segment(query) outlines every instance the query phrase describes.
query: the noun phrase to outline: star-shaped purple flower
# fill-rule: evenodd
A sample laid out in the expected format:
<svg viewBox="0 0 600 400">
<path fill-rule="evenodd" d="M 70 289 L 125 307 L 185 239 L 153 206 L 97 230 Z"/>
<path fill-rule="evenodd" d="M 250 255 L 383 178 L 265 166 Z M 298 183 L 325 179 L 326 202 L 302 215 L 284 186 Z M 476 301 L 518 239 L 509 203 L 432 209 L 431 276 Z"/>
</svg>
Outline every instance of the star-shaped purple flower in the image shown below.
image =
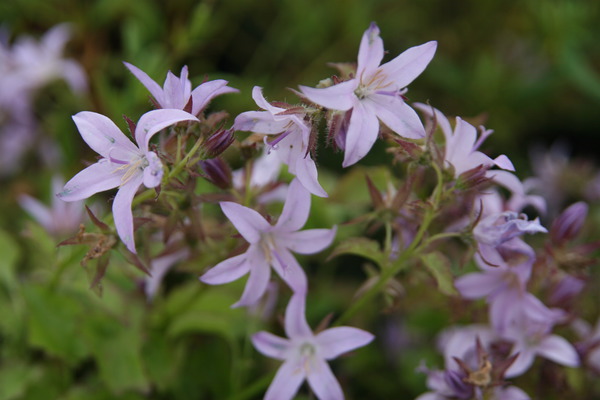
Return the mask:
<svg viewBox="0 0 600 400">
<path fill-rule="evenodd" d="M 310 328 L 305 318 L 305 293 L 296 293 L 292 297 L 287 307 L 285 317 L 285 329 L 288 339 L 282 338 L 265 331 L 254 334 L 251 339 L 256 349 L 266 356 L 285 361 L 279 369 L 265 396 L 265 400 L 285 400 L 292 399 L 302 383 L 306 379 L 318 399 L 323 400 L 340 400 L 344 398 L 342 389 L 326 361 L 336 358 L 340 355 L 366 345 L 372 341 L 374 336 L 367 332 L 357 328 L 343 326 L 327 329 L 315 335 Z"/>
<path fill-rule="evenodd" d="M 433 41 L 409 49 L 387 63 L 380 65 L 384 53 L 383 42 L 379 35 L 379 28 L 373 22 L 363 35 L 359 50 L 356 77 L 347 81 L 325 88 L 313 88 L 300 86 L 300 90 L 307 99 L 328 109 L 351 112 L 349 127 L 346 133 L 344 167 L 350 166 L 364 157 L 372 147 L 378 137 L 379 127 L 378 119 L 393 131 L 406 138 L 418 139 L 425 137 L 425 130 L 416 112 L 406 104 L 403 98 L 404 88 L 422 73 L 433 57 L 438 43 Z"/>
<path fill-rule="evenodd" d="M 157 187 L 161 182 L 163 171 L 162 164 L 156 153 L 148 150 L 149 142 L 153 135 L 167 127 L 182 121 L 198 121 L 196 117 L 184 111 L 167 109 L 150 111 L 141 117 L 135 129 L 135 139 L 139 146 L 131 142 L 109 118 L 95 112 L 81 112 L 72 117 L 84 141 L 95 151 L 102 156 L 100 160 L 75 175 L 66 185 L 58 197 L 65 201 L 77 201 L 87 198 L 96 193 L 118 187 L 120 187 L 114 199 L 112 208 L 116 230 L 120 238 L 131 252 L 136 253 L 133 230 L 133 217 L 131 207 L 134 196 L 142 183 L 149 188 Z"/>
<path fill-rule="evenodd" d="M 223 261 L 215 266 L 200 277 L 201 281 L 210 284 L 222 284 L 236 280 L 246 274 L 251 273 L 241 298 L 233 307 L 252 305 L 258 301 L 266 290 L 271 274 L 270 265 L 295 292 L 305 292 L 307 288 L 307 278 L 302 268 L 290 251 L 302 254 L 311 254 L 319 252 L 331 244 L 337 229 L 314 229 L 299 231 L 306 222 L 310 209 L 310 194 L 296 178 L 290 185 L 282 213 L 276 224 L 272 225 L 256 211 L 233 202 L 220 202 L 223 211 L 240 233 L 251 244 L 246 252 Z"/>
<path fill-rule="evenodd" d="M 192 101 L 191 113 L 196 116 L 204 109 L 213 98 L 222 94 L 239 92 L 240 90 L 227 86 L 228 81 L 222 79 L 204 82 L 193 90 L 191 89 L 192 85 L 188 77 L 188 70 L 187 65 L 183 67 L 179 78 L 169 71 L 162 88 L 144 72 L 130 63 L 124 62 L 124 64 L 132 73 L 148 90 L 152 95 L 160 107 L 164 109 L 175 109 L 184 110 L 190 101 Z"/>
</svg>

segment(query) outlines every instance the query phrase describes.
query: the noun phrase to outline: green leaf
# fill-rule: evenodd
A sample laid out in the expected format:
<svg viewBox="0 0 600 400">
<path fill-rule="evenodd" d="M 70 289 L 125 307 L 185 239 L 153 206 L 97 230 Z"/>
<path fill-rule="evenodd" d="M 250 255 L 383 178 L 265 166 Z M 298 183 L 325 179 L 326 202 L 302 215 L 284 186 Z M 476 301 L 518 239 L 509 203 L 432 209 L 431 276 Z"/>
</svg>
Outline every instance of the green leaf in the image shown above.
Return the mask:
<svg viewBox="0 0 600 400">
<path fill-rule="evenodd" d="M 19 257 L 19 248 L 16 242 L 9 234 L 2 230 L 0 230 L 0 280 L 8 287 L 10 288 L 16 285 L 15 270 L 15 265 Z"/>
<path fill-rule="evenodd" d="M 5 364 L 4 368 L 0 369 L 0 400 L 10 400 L 20 398 L 25 392 L 27 387 L 34 381 L 39 380 L 41 373 L 40 369 L 14 360 L 14 362 L 9 362 L 9 360 L 3 360 Z"/>
<path fill-rule="evenodd" d="M 385 255 L 381 249 L 380 245 L 377 241 L 361 237 L 356 238 L 352 238 L 345 240 L 336 247 L 329 256 L 330 259 L 339 255 L 348 254 L 358 255 L 371 260 L 381 267 L 386 263 Z"/>
<path fill-rule="evenodd" d="M 434 252 L 421 256 L 421 260 L 429 272 L 437 282 L 438 288 L 441 292 L 447 295 L 456 295 L 457 293 L 453 285 L 453 281 L 454 279 L 451 273 L 449 260 L 439 252 Z"/>
</svg>

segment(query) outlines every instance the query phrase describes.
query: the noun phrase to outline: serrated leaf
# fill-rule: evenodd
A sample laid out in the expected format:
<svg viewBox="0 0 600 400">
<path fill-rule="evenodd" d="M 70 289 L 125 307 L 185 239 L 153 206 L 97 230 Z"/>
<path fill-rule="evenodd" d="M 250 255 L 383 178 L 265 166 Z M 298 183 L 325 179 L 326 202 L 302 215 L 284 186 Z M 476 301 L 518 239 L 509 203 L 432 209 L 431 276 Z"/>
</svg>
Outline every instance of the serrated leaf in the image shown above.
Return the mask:
<svg viewBox="0 0 600 400">
<path fill-rule="evenodd" d="M 434 252 L 421 256 L 421 259 L 424 265 L 432 276 L 437 281 L 438 288 L 441 292 L 447 295 L 456 295 L 457 292 L 453 284 L 454 278 L 451 272 L 449 260 L 439 252 Z"/>
<path fill-rule="evenodd" d="M 378 264 L 381 268 L 385 263 L 385 255 L 381 249 L 379 243 L 374 240 L 361 237 L 357 238 L 350 238 L 339 244 L 332 252 L 329 257 L 329 259 L 344 254 L 358 255 L 371 260 Z"/>
</svg>

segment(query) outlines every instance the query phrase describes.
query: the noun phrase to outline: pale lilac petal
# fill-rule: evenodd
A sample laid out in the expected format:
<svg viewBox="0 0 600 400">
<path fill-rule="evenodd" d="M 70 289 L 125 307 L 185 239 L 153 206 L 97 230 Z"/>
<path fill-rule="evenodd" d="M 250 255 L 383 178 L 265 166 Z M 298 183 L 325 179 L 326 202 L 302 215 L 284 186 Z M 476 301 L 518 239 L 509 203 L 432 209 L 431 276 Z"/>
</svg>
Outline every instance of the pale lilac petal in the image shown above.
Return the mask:
<svg viewBox="0 0 600 400">
<path fill-rule="evenodd" d="M 67 82 L 73 92 L 81 92 L 87 90 L 87 80 L 85 72 L 82 68 L 77 62 L 69 60 L 65 60 L 60 63 L 60 73 L 63 79 Z"/>
<path fill-rule="evenodd" d="M 399 88 L 405 87 L 424 71 L 427 66 L 434 56 L 437 46 L 437 41 L 431 41 L 424 44 L 417 46 L 408 49 L 392 60 L 382 65 L 380 68 L 384 75 L 392 79 Z"/>
<path fill-rule="evenodd" d="M 277 246 L 273 251 L 271 262 L 274 269 L 294 292 L 306 292 L 307 288 L 307 279 L 306 274 L 293 255 L 285 248 L 281 246 Z"/>
<path fill-rule="evenodd" d="M 261 331 L 251 336 L 251 340 L 255 348 L 262 354 L 274 359 L 283 360 L 286 358 L 286 353 L 290 346 L 290 341 L 265 331 Z"/>
<path fill-rule="evenodd" d="M 150 78 L 145 72 L 131 64 L 123 61 L 124 64 L 130 71 L 148 90 L 152 95 L 156 101 L 160 104 L 164 103 L 163 95 L 163 91 L 160 85 Z"/>
<path fill-rule="evenodd" d="M 246 255 L 245 253 L 227 259 L 219 263 L 210 269 L 199 278 L 202 282 L 213 285 L 231 282 L 238 279 L 249 272 L 250 266 L 246 261 Z"/>
<path fill-rule="evenodd" d="M 339 383 L 327 363 L 323 359 L 315 358 L 311 364 L 311 368 L 307 374 L 307 379 L 311 388 L 319 400 L 344 400 L 344 395 L 342 389 Z"/>
<path fill-rule="evenodd" d="M 313 194 L 320 197 L 328 197 L 327 192 L 322 187 L 318 181 L 318 174 L 316 165 L 309 154 L 302 158 L 301 157 L 297 158 L 295 172 L 298 179 L 307 190 Z"/>
<path fill-rule="evenodd" d="M 146 155 L 146 159 L 149 165 L 143 170 L 144 178 L 143 182 L 145 186 L 149 188 L 153 188 L 160 185 L 163 175 L 163 167 L 162 163 L 158 157 L 155 152 L 148 152 Z"/>
<path fill-rule="evenodd" d="M 298 179 L 294 179 L 289 186 L 286 199 L 283 210 L 275 226 L 277 232 L 290 232 L 299 230 L 305 224 L 309 214 L 311 205 L 311 195 L 302 185 Z"/>
<path fill-rule="evenodd" d="M 305 371 L 299 363 L 295 361 L 285 361 L 277 372 L 265 395 L 264 400 L 292 400 L 305 378 Z"/>
<path fill-rule="evenodd" d="M 63 190 L 56 195 L 64 201 L 75 201 L 85 199 L 96 193 L 111 189 L 119 186 L 122 182 L 122 177 L 126 171 L 116 169 L 120 166 L 115 165 L 105 159 L 101 159 L 100 161 L 89 166 L 77 174 L 70 180 L 66 184 Z"/>
<path fill-rule="evenodd" d="M 28 195 L 20 195 L 18 201 L 20 206 L 35 220 L 43 227 L 47 230 L 51 230 L 53 220 L 52 215 L 49 208 L 36 199 Z"/>
<path fill-rule="evenodd" d="M 242 306 L 249 306 L 257 303 L 259 299 L 263 296 L 267 288 L 270 279 L 271 271 L 270 267 L 260 250 L 251 248 L 246 253 L 248 265 L 249 263 L 250 274 L 242 295 L 239 301 L 230 307 L 235 308 Z"/>
<path fill-rule="evenodd" d="M 151 267 L 150 271 L 152 276 L 146 276 L 144 280 L 145 284 L 144 290 L 148 300 L 152 300 L 155 296 L 157 292 L 165 274 L 178 262 L 182 260 L 188 256 L 189 252 L 186 248 L 182 250 L 154 259 L 150 263 Z"/>
<path fill-rule="evenodd" d="M 344 158 L 343 167 L 347 167 L 355 163 L 361 159 L 367 154 L 374 144 L 378 137 L 379 129 L 379 123 L 376 115 L 368 111 L 362 103 L 357 102 L 353 110 L 350 120 L 350 124 L 347 133 Z"/>
<path fill-rule="evenodd" d="M 491 295 L 502 286 L 507 284 L 503 280 L 501 274 L 486 273 L 471 273 L 456 279 L 454 286 L 460 293 L 463 298 L 470 299 L 476 299 Z"/>
<path fill-rule="evenodd" d="M 145 153 L 148 149 L 148 144 L 153 135 L 167 127 L 183 121 L 198 121 L 198 119 L 193 115 L 182 110 L 172 109 L 160 109 L 145 113 L 140 119 L 136 126 L 135 135 L 136 140 L 141 150 Z"/>
<path fill-rule="evenodd" d="M 132 156 L 139 153 L 138 149 L 121 131 L 108 117 L 97 113 L 86 111 L 82 111 L 72 117 L 83 139 L 91 149 L 106 158 L 114 157 L 113 158 L 128 162 Z"/>
<path fill-rule="evenodd" d="M 384 49 L 383 42 L 379 35 L 380 31 L 377 25 L 373 21 L 363 35 L 360 44 L 358 55 L 358 62 L 356 75 L 360 79 L 367 78 L 374 73 L 384 56 Z"/>
<path fill-rule="evenodd" d="M 494 389 L 494 395 L 496 400 L 531 400 L 530 396 L 529 396 L 521 389 L 514 386 L 504 387 L 498 387 Z"/>
<path fill-rule="evenodd" d="M 252 92 L 252 97 L 253 99 L 259 107 L 267 111 L 272 115 L 276 114 L 280 112 L 284 111 L 284 109 L 272 106 L 264 97 L 262 91 L 262 87 L 254 86 Z"/>
<path fill-rule="evenodd" d="M 458 159 L 459 161 L 463 161 L 473 152 L 475 143 L 477 139 L 477 129 L 472 125 L 458 117 L 456 117 L 456 124 L 454 134 L 451 140 L 446 143 L 446 159 Z M 475 168 L 477 165 L 473 165 Z"/>
<path fill-rule="evenodd" d="M 328 109 L 346 111 L 353 107 L 357 98 L 354 92 L 359 83 L 358 79 L 353 79 L 325 88 L 314 88 L 303 86 L 299 86 L 301 91 L 307 99 L 314 103 L 322 106 Z"/>
<path fill-rule="evenodd" d="M 447 400 L 447 396 L 443 396 L 433 392 L 428 392 L 423 394 L 422 394 L 415 399 L 416 400 Z"/>
<path fill-rule="evenodd" d="M 336 235 L 337 227 L 333 227 L 332 229 L 315 229 L 285 233 L 278 233 L 277 238 L 277 243 L 291 250 L 296 253 L 303 254 L 312 254 L 317 253 L 328 247 L 332 242 Z"/>
<path fill-rule="evenodd" d="M 489 308 L 489 315 L 490 323 L 496 332 L 503 335 L 507 327 L 510 323 L 521 310 L 519 308 L 519 303 L 521 298 L 517 290 L 511 290 L 507 289 L 500 292 L 495 296 L 489 300 L 490 307 Z"/>
<path fill-rule="evenodd" d="M 493 160 L 496 166 L 505 170 L 511 171 L 515 171 L 514 165 L 513 164 L 509 158 L 505 155 L 500 155 Z"/>
<path fill-rule="evenodd" d="M 368 97 L 368 100 L 373 103 L 370 108 L 370 111 L 376 114 L 379 119 L 389 128 L 401 136 L 412 139 L 420 139 L 425 137 L 425 130 L 416 112 L 401 99 L 397 97 L 375 94 Z"/>
<path fill-rule="evenodd" d="M 228 81 L 224 80 L 214 80 L 212 81 L 208 81 L 203 83 L 194 89 L 191 94 L 193 101 L 192 114 L 197 115 L 205 108 L 212 99 L 220 95 L 230 93 L 238 93 L 240 90 L 227 86 Z"/>
<path fill-rule="evenodd" d="M 318 334 L 315 339 L 317 344 L 319 347 L 319 355 L 328 360 L 333 359 L 345 353 L 368 344 L 374 339 L 374 335 L 370 333 L 360 329 L 352 327 L 336 327 L 328 329 Z"/>
<path fill-rule="evenodd" d="M 266 111 L 249 111 L 238 115 L 234 122 L 234 129 L 240 131 L 247 131 L 265 134 L 277 134 L 285 132 L 289 125 L 289 120 L 275 120 L 270 112 Z"/>
<path fill-rule="evenodd" d="M 285 316 L 285 322 L 284 326 L 286 334 L 289 338 L 303 338 L 312 337 L 312 331 L 308 325 L 305 315 L 305 308 L 306 294 L 295 292 L 291 298 L 286 309 Z"/>
<path fill-rule="evenodd" d="M 244 239 L 250 243 L 256 243 L 260 240 L 262 233 L 268 231 L 272 226 L 256 211 L 233 202 L 221 202 L 220 205 L 223 212 L 228 218 L 244 238 Z"/>
<path fill-rule="evenodd" d="M 187 66 L 184 66 L 181 73 L 181 78 L 176 77 L 171 71 L 168 71 L 163 87 L 164 95 L 163 102 L 160 104 L 162 108 L 176 109 L 183 110 L 183 109 L 189 101 L 191 93 L 191 84 L 187 78 L 188 73 Z"/>
<path fill-rule="evenodd" d="M 543 339 L 536 349 L 537 353 L 542 356 L 559 364 L 570 367 L 578 367 L 580 363 L 579 357 L 573 345 L 563 338 L 556 335 L 550 335 Z"/>
<path fill-rule="evenodd" d="M 139 187 L 143 181 L 143 174 L 136 174 L 130 178 L 127 182 L 120 187 L 114 199 L 112 209 L 114 219 L 115 227 L 119 236 L 128 249 L 131 253 L 136 253 L 134 238 L 134 231 L 132 209 L 132 201 Z"/>
<path fill-rule="evenodd" d="M 449 121 L 445 115 L 437 109 L 427 104 L 419 103 L 413 103 L 413 107 L 423 112 L 431 121 L 433 123 L 440 127 L 445 137 L 446 143 L 452 140 L 453 135 L 453 131 Z"/>
<path fill-rule="evenodd" d="M 519 354 L 516 359 L 505 372 L 505 378 L 512 378 L 521 375 L 529 369 L 533 363 L 535 356 L 534 352 L 529 349 L 514 349 L 513 354 L 518 352 Z"/>
</svg>

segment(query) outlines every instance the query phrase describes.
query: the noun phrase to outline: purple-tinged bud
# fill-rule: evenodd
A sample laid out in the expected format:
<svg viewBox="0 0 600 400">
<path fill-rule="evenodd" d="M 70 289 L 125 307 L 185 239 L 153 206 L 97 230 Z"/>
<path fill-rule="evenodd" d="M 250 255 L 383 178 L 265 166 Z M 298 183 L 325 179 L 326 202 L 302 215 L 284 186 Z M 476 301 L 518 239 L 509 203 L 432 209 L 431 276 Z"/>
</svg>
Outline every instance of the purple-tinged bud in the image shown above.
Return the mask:
<svg viewBox="0 0 600 400">
<path fill-rule="evenodd" d="M 230 128 L 232 129 L 220 130 L 218 131 L 208 138 L 204 145 L 204 152 L 208 158 L 212 158 L 217 156 L 227 149 L 234 141 L 234 134 L 233 136 L 234 129 Z"/>
<path fill-rule="evenodd" d="M 445 382 L 448 386 L 453 392 L 453 396 L 459 399 L 463 399 L 465 400 L 473 398 L 473 386 L 465 382 L 466 375 L 461 372 L 450 370 L 446 370 L 444 373 L 444 378 Z"/>
<path fill-rule="evenodd" d="M 585 285 L 585 281 L 566 274 L 553 288 L 550 295 L 549 300 L 550 305 L 563 308 L 571 303 L 575 298 L 583 289 Z"/>
<path fill-rule="evenodd" d="M 232 172 L 230 168 L 226 162 L 220 158 L 216 157 L 208 160 L 204 160 L 199 162 L 200 166 L 204 172 L 204 176 L 207 180 L 215 185 L 220 188 L 224 190 L 232 187 Z"/>
<path fill-rule="evenodd" d="M 487 175 L 490 166 L 480 165 L 476 167 L 466 171 L 459 175 L 456 186 L 459 189 L 465 190 L 476 189 L 480 189 L 492 180 Z"/>
<path fill-rule="evenodd" d="M 345 145 L 347 132 L 349 126 L 352 109 L 346 112 L 332 111 L 330 112 L 327 119 L 328 129 L 327 142 L 336 148 L 343 151 L 345 149 Z"/>
<path fill-rule="evenodd" d="M 563 244 L 575 238 L 579 233 L 584 223 L 588 213 L 588 205 L 584 202 L 578 202 L 573 204 L 566 209 L 556 218 L 551 227 L 550 234 L 551 241 L 556 244 Z"/>
</svg>

